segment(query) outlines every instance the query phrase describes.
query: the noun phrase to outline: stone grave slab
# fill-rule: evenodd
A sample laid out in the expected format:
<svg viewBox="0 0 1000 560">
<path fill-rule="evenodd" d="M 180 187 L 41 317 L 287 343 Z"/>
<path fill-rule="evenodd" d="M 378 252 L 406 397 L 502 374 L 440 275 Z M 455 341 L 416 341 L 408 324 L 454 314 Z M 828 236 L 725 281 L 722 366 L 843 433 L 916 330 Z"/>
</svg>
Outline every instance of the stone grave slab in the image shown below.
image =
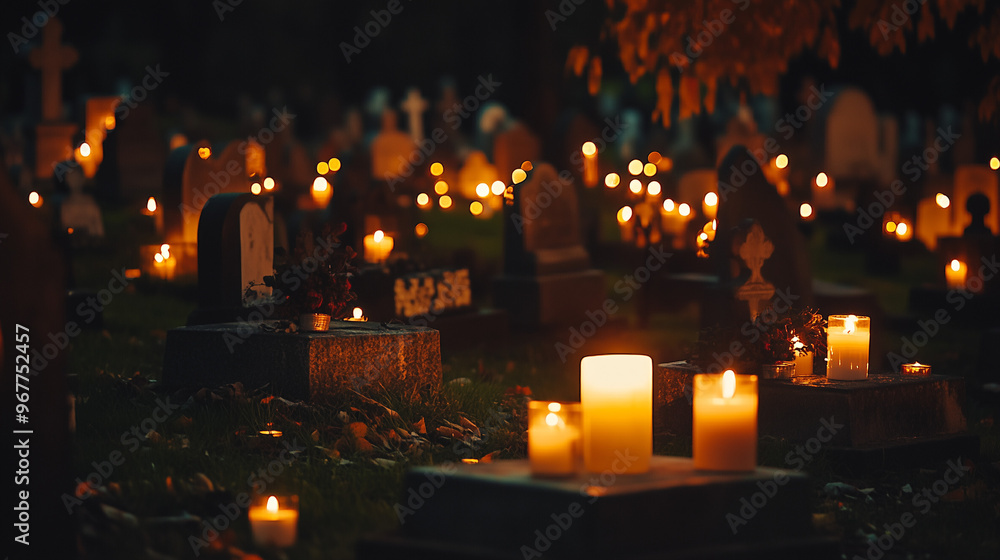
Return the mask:
<svg viewBox="0 0 1000 560">
<path fill-rule="evenodd" d="M 812 528 L 807 477 L 800 473 L 764 468 L 745 474 L 712 474 L 695 471 L 690 458 L 654 456 L 648 473 L 632 475 L 584 474 L 562 479 L 532 478 L 528 460 L 512 460 L 481 464 L 415 468 L 408 471 L 400 504 L 408 509 L 398 510 L 405 516 L 397 535 L 363 540 L 358 547 L 358 559 L 395 557 L 413 558 L 518 559 L 534 556 L 527 550 L 534 549 L 541 557 L 557 559 L 722 558 L 839 558 L 840 552 L 835 539 L 817 536 Z M 762 491 L 760 485 L 775 484 L 776 477 L 784 482 L 765 507 L 733 534 L 727 514 L 738 512 L 742 500 Z"/>
<path fill-rule="evenodd" d="M 167 334 L 162 381 L 169 387 L 211 387 L 239 381 L 250 389 L 267 385 L 273 393 L 296 399 L 307 399 L 337 392 L 349 388 L 358 389 L 374 382 L 415 390 L 428 386 L 440 386 L 442 373 L 438 332 L 432 329 L 405 325 L 387 325 L 370 322 L 332 321 L 327 332 L 276 332 L 244 322 L 205 325 L 172 329 Z"/>
<path fill-rule="evenodd" d="M 504 207 L 504 273 L 494 280 L 493 294 L 496 305 L 510 312 L 511 324 L 531 327 L 573 324 L 586 320 L 585 312 L 600 309 L 605 296 L 604 274 L 590 267 L 590 258 L 582 242 L 577 195 L 571 175 L 566 170 L 558 175 L 551 163 L 539 162 L 522 182 L 508 187 Z"/>
<path fill-rule="evenodd" d="M 978 451 L 978 438 L 967 433 L 962 404 L 964 400 L 964 378 L 939 375 L 924 376 L 870 375 L 867 381 L 832 381 L 823 376 L 801 376 L 788 380 L 762 379 L 759 386 L 760 402 L 758 420 L 759 434 L 803 442 L 816 438 L 820 429 L 824 428 L 821 448 L 836 464 L 864 468 L 879 468 L 889 464 L 919 463 L 950 455 L 975 455 Z M 654 437 L 691 432 L 692 398 L 693 375 L 701 372 L 697 366 L 681 361 L 659 364 L 654 377 Z M 840 426 L 828 437 L 828 425 Z"/>
</svg>

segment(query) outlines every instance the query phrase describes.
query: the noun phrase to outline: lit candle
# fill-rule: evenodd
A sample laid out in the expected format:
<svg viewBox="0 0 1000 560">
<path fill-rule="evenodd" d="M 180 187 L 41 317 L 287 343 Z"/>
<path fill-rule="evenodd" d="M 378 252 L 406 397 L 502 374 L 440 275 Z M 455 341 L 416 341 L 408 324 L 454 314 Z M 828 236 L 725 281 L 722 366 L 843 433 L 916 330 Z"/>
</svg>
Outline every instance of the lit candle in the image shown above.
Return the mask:
<svg viewBox="0 0 1000 560">
<path fill-rule="evenodd" d="M 868 365 L 870 334 L 870 318 L 866 316 L 844 315 L 831 315 L 828 319 L 827 342 L 828 353 L 827 370 L 828 379 L 845 380 L 865 380 L 868 376 Z"/>
<path fill-rule="evenodd" d="M 947 287 L 951 289 L 965 289 L 966 285 L 968 268 L 966 264 L 954 258 L 945 268 L 945 274 Z"/>
<path fill-rule="evenodd" d="M 583 180 L 585 187 L 596 187 L 599 177 L 598 171 L 597 150 L 596 145 L 589 141 L 584 143 L 581 150 L 584 158 Z"/>
<path fill-rule="evenodd" d="M 154 255 L 154 276 L 164 280 L 173 280 L 175 275 L 176 265 L 176 261 L 170 253 L 168 244 L 162 244 L 160 252 Z"/>
<path fill-rule="evenodd" d="M 332 197 L 332 188 L 327 180 L 323 177 L 317 177 L 312 184 L 311 195 L 314 203 L 317 208 L 324 209 L 328 206 L 329 202 Z"/>
<path fill-rule="evenodd" d="M 366 261 L 374 263 L 380 263 L 385 261 L 388 257 L 393 248 L 394 244 L 393 238 L 387 235 L 381 230 L 377 230 L 372 234 L 366 235 L 363 240 L 364 246 L 364 256 Z"/>
<path fill-rule="evenodd" d="M 652 453 L 652 360 L 648 355 L 613 355 L 587 356 L 581 362 L 581 395 L 583 415 L 583 450 L 585 467 L 590 472 L 639 473 L 648 471 Z"/>
<path fill-rule="evenodd" d="M 795 376 L 808 376 L 813 375 L 813 367 L 814 363 L 813 358 L 813 353 L 809 352 L 805 354 L 800 354 L 796 352 L 794 361 L 795 365 Z M 796 351 L 800 349 L 804 348 L 804 343 L 800 342 L 798 336 L 792 337 L 793 347 Z"/>
<path fill-rule="evenodd" d="M 704 216 L 708 220 L 713 220 L 716 218 L 719 200 L 717 193 L 713 192 L 709 192 L 704 195 L 702 207 Z"/>
<path fill-rule="evenodd" d="M 829 177 L 826 173 L 821 172 L 814 177 L 811 183 L 813 200 L 812 201 L 813 207 L 817 210 L 827 210 L 836 208 L 837 204 L 834 184 L 833 179 Z"/>
<path fill-rule="evenodd" d="M 283 548 L 293 546 L 297 538 L 298 504 L 297 496 L 283 497 L 280 503 L 278 497 L 272 495 L 267 498 L 265 504 L 258 504 L 250 507 L 248 514 L 255 544 L 259 546 L 273 548 Z"/>
<path fill-rule="evenodd" d="M 931 366 L 926 364 L 921 364 L 917 362 L 912 363 L 902 364 L 901 369 L 901 373 L 904 375 L 912 375 L 927 376 L 931 375 Z"/>
<path fill-rule="evenodd" d="M 757 376 L 749 375 L 736 376 L 732 369 L 722 374 L 699 374 L 694 376 L 693 415 L 693 460 L 695 469 L 719 471 L 751 471 L 756 468 L 757 456 L 757 419 L 758 403 Z"/>
<path fill-rule="evenodd" d="M 563 475 L 571 475 L 577 472 L 578 460 L 580 453 L 580 403 L 567 403 L 536 401 L 530 401 L 528 413 L 528 454 L 532 473 L 538 475 L 558 476 Z"/>
<path fill-rule="evenodd" d="M 354 307 L 352 314 L 353 316 L 347 319 L 349 321 L 367 322 L 367 317 L 364 316 L 362 308 L 358 307 Z"/>
</svg>

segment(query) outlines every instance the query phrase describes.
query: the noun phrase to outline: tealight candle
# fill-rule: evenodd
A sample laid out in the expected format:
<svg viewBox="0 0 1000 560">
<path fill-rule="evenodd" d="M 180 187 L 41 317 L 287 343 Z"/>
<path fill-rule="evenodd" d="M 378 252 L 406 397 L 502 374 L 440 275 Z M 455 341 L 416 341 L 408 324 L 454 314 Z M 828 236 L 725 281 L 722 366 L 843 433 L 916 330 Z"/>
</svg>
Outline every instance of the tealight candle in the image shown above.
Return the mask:
<svg viewBox="0 0 1000 560">
<path fill-rule="evenodd" d="M 364 248 L 364 257 L 366 261 L 374 263 L 380 263 L 385 261 L 389 256 L 394 246 L 394 242 L 393 238 L 387 235 L 381 230 L 377 230 L 372 234 L 366 235 L 363 240 Z"/>
<path fill-rule="evenodd" d="M 965 289 L 966 285 L 968 268 L 966 264 L 954 258 L 945 268 L 945 276 L 948 289 Z"/>
<path fill-rule="evenodd" d="M 581 360 L 581 394 L 583 418 L 583 453 L 586 470 L 593 472 L 611 471 L 616 474 L 648 472 L 652 454 L 652 359 L 647 355 L 612 355 L 588 356 Z"/>
<path fill-rule="evenodd" d="M 587 141 L 582 147 L 583 160 L 584 164 L 583 177 L 583 181 L 586 187 L 596 187 L 599 178 L 598 171 L 597 149 L 595 143 Z"/>
<path fill-rule="evenodd" d="M 259 503 L 250 507 L 248 514 L 254 542 L 258 546 L 272 548 L 284 548 L 294 546 L 297 536 L 297 524 L 299 513 L 297 496 L 278 497 L 273 495 L 268 497 L 263 504 Z"/>
<path fill-rule="evenodd" d="M 865 380 L 868 376 L 868 366 L 870 335 L 870 318 L 866 316 L 846 315 L 832 315 L 828 318 L 827 341 L 828 354 L 827 369 L 827 378 L 838 380 Z"/>
<path fill-rule="evenodd" d="M 528 411 L 528 455 L 532 473 L 537 475 L 550 476 L 572 475 L 577 472 L 578 460 L 580 453 L 580 404 L 539 401 L 530 401 Z"/>
<path fill-rule="evenodd" d="M 731 369 L 722 374 L 699 374 L 694 376 L 693 413 L 693 460 L 695 469 L 718 471 L 755 471 L 757 459 L 757 418 L 758 404 L 757 375 L 736 375 Z"/>
<path fill-rule="evenodd" d="M 917 362 L 912 363 L 902 364 L 901 369 L 901 373 L 904 375 L 911 375 L 926 376 L 931 375 L 931 366 L 926 364 L 921 364 Z"/>
</svg>

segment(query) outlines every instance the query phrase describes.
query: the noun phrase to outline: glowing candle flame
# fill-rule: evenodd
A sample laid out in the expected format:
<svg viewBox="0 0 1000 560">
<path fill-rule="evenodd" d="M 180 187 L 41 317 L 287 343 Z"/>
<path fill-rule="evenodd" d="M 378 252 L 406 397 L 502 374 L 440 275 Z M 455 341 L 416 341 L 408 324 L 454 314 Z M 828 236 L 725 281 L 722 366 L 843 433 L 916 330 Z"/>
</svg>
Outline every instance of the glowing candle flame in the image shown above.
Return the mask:
<svg viewBox="0 0 1000 560">
<path fill-rule="evenodd" d="M 710 192 L 705 195 L 704 200 L 705 205 L 710 207 L 718 205 L 718 195 L 714 192 Z"/>
<path fill-rule="evenodd" d="M 950 264 L 950 267 L 953 271 L 957 272 L 959 271 L 961 267 L 961 263 L 957 259 L 953 259 Z"/>
<path fill-rule="evenodd" d="M 559 421 L 559 416 L 553 413 L 546 414 L 545 420 L 546 424 L 553 427 L 558 425 Z"/>
<path fill-rule="evenodd" d="M 502 181 L 498 180 L 492 183 L 490 191 L 493 194 L 499 196 L 503 194 L 507 186 Z"/>
<path fill-rule="evenodd" d="M 669 212 L 673 212 L 675 209 L 675 204 L 673 200 L 671 199 L 666 199 L 663 204 L 663 207 L 665 211 Z"/>
<path fill-rule="evenodd" d="M 856 326 L 859 318 L 855 315 L 850 315 L 845 319 L 844 334 L 853 334 L 856 330 Z"/>
<path fill-rule="evenodd" d="M 160 253 L 154 254 L 154 258 L 155 262 L 160 263 L 164 262 L 164 256 Z"/>
<path fill-rule="evenodd" d="M 430 167 L 430 173 L 434 176 L 440 176 L 443 172 L 443 165 L 438 162 L 433 162 Z"/>
<path fill-rule="evenodd" d="M 583 144 L 582 149 L 582 153 L 586 156 L 594 156 L 597 152 L 596 145 L 592 142 L 588 141 Z"/>
<path fill-rule="evenodd" d="M 353 310 L 353 317 L 356 319 L 361 319 L 363 316 L 363 312 L 362 308 L 356 306 Z"/>
<path fill-rule="evenodd" d="M 827 186 L 829 182 L 829 179 L 826 173 L 822 172 L 816 176 L 815 180 L 817 187 L 823 188 Z"/>
<path fill-rule="evenodd" d="M 656 196 L 660 194 L 662 189 L 661 184 L 657 181 L 651 181 L 647 187 L 647 191 L 649 195 Z"/>
<path fill-rule="evenodd" d="M 680 215 L 686 217 L 690 215 L 691 214 L 691 210 L 690 206 L 686 203 L 682 203 L 678 208 Z"/>
<path fill-rule="evenodd" d="M 470 212 L 473 216 L 477 216 L 481 215 L 484 211 L 484 207 L 482 203 L 478 201 L 473 201 L 470 205 Z"/>
<path fill-rule="evenodd" d="M 723 373 L 722 384 L 722 394 L 724 398 L 731 399 L 735 395 L 736 385 L 736 376 L 734 370 L 728 369 Z"/>
<path fill-rule="evenodd" d="M 522 169 L 518 168 L 520 169 L 515 169 L 512 173 L 512 180 L 515 185 L 525 180 L 527 176 L 526 172 Z"/>
<path fill-rule="evenodd" d="M 619 223 L 623 224 L 629 221 L 633 214 L 632 208 L 628 206 L 624 206 L 619 210 L 617 218 Z"/>
<path fill-rule="evenodd" d="M 338 158 L 334 157 L 328 161 L 328 167 L 331 172 L 338 172 L 341 168 L 341 162 Z"/>
<path fill-rule="evenodd" d="M 33 191 L 29 194 L 28 199 L 29 203 L 34 207 L 40 207 L 42 202 L 42 197 L 35 191 Z"/>
<path fill-rule="evenodd" d="M 490 187 L 485 183 L 479 183 L 476 187 L 476 195 L 481 198 L 484 198 L 490 194 Z"/>
<path fill-rule="evenodd" d="M 801 203 L 799 211 L 801 218 L 807 218 L 811 216 L 813 212 L 812 206 L 808 203 Z"/>
<path fill-rule="evenodd" d="M 1000 158 L 999 158 L 995 156 L 991 158 L 989 163 L 991 170 L 996 170 L 1000 169 Z"/>
<path fill-rule="evenodd" d="M 643 163 L 637 159 L 633 159 L 628 165 L 628 170 L 631 175 L 639 175 L 643 170 Z"/>
<path fill-rule="evenodd" d="M 610 173 L 606 175 L 605 184 L 607 187 L 612 189 L 617 187 L 620 182 L 620 176 L 616 173 Z"/>
<path fill-rule="evenodd" d="M 642 183 L 638 179 L 634 179 L 630 181 L 629 188 L 630 191 L 635 194 L 640 194 L 643 189 Z"/>
<path fill-rule="evenodd" d="M 553 403 L 549 403 L 547 407 L 550 412 L 559 412 L 561 409 L 561 404 L 556 402 L 551 402 Z"/>
<path fill-rule="evenodd" d="M 779 154 L 775 159 L 775 164 L 778 169 L 782 169 L 786 168 L 789 162 L 788 156 L 784 154 Z"/>
<path fill-rule="evenodd" d="M 268 499 L 266 504 L 266 508 L 269 513 L 276 514 L 278 511 L 278 502 L 276 497 L 272 495 Z"/>
<path fill-rule="evenodd" d="M 384 232 L 381 230 L 377 230 L 373 235 L 373 239 L 375 243 L 379 243 L 383 240 L 384 236 Z"/>
<path fill-rule="evenodd" d="M 157 204 L 154 197 L 149 197 L 146 207 L 149 212 L 151 213 L 155 212 L 157 208 Z"/>
<path fill-rule="evenodd" d="M 940 208 L 945 209 L 950 206 L 950 198 L 943 193 L 937 193 L 935 197 L 935 202 Z"/>
<path fill-rule="evenodd" d="M 91 153 L 91 146 L 85 142 L 80 145 L 79 150 L 82 157 L 89 157 Z"/>
</svg>

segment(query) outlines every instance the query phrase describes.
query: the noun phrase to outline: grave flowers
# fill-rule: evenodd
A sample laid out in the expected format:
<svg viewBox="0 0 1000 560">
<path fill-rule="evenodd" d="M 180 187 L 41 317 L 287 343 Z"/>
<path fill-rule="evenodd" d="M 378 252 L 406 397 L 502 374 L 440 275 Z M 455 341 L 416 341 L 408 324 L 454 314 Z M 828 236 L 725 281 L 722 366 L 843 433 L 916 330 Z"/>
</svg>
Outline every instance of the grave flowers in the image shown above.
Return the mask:
<svg viewBox="0 0 1000 560">
<path fill-rule="evenodd" d="M 353 249 L 341 242 L 339 238 L 346 230 L 346 224 L 342 223 L 335 227 L 327 222 L 318 237 L 313 237 L 311 231 L 303 231 L 297 237 L 294 248 L 289 252 L 277 247 L 273 276 L 264 276 L 264 285 L 272 288 L 282 314 L 293 321 L 297 321 L 300 330 L 327 331 L 330 319 L 342 319 L 348 317 L 353 309 L 350 303 L 356 299 L 349 279 L 354 268 L 350 263 L 357 255 Z"/>
<path fill-rule="evenodd" d="M 694 348 L 692 361 L 706 371 L 736 367 L 740 372 L 759 374 L 766 378 L 791 377 L 793 372 L 798 375 L 812 375 L 807 371 L 796 371 L 795 362 L 805 357 L 824 354 L 826 346 L 826 327 L 824 317 L 811 308 L 791 310 L 782 316 L 764 312 L 753 321 L 743 325 L 726 328 L 717 326 L 703 329 Z"/>
</svg>

